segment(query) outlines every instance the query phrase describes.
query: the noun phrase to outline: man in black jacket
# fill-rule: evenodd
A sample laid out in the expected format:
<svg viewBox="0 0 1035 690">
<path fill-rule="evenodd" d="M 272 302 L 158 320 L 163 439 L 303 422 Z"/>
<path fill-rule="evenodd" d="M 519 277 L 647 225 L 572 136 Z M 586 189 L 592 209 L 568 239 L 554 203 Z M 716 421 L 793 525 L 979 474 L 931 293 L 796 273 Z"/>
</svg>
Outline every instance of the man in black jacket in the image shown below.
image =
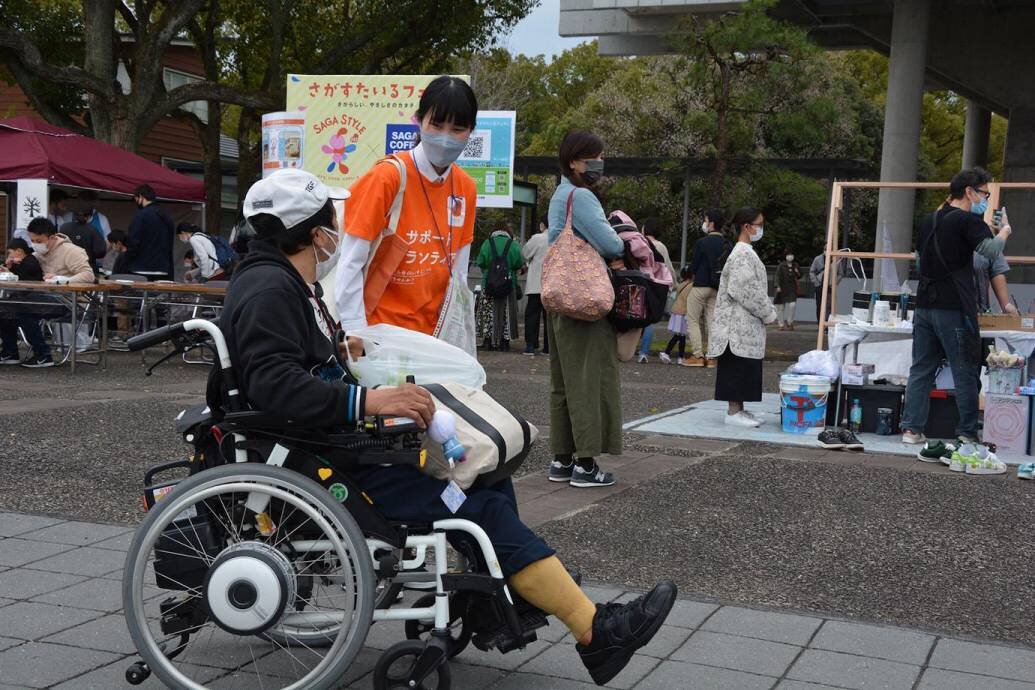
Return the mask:
<svg viewBox="0 0 1035 690">
<path fill-rule="evenodd" d="M 369 414 L 408 416 L 424 429 L 433 415 L 434 404 L 426 390 L 413 385 L 368 389 L 343 381 L 338 328 L 322 302 L 317 282 L 333 268 L 339 253 L 341 234 L 328 188 L 308 172 L 281 170 L 253 185 L 244 200 L 244 213 L 257 235 L 232 277 L 220 321 L 245 403 L 276 417 L 293 419 L 308 427 L 340 427 L 354 424 Z M 356 470 L 352 477 L 379 512 L 389 520 L 425 523 L 452 517 L 470 520 L 484 529 L 494 545 L 498 562 L 511 587 L 530 603 L 562 620 L 576 636 L 578 652 L 594 680 L 602 686 L 617 674 L 660 627 L 674 602 L 676 591 L 672 582 L 659 583 L 652 591 L 627 604 L 596 607 L 579 588 L 548 545 L 520 521 L 510 479 L 490 488 L 472 490 L 456 505 L 445 504 L 447 483 L 425 474 L 414 467 L 397 465 Z M 343 189 L 337 198 L 348 198 Z"/>
<path fill-rule="evenodd" d="M 107 242 L 90 222 L 93 211 L 92 207 L 78 202 L 73 211 L 73 218 L 72 222 L 62 224 L 59 228 L 59 232 L 65 235 L 76 245 L 82 248 L 86 253 L 95 274 L 99 271 L 101 262 L 107 251 Z"/>
<path fill-rule="evenodd" d="M 156 195 L 152 187 L 145 184 L 136 188 L 133 199 L 139 209 L 132 220 L 128 233 L 127 252 L 127 264 L 130 272 L 145 276 L 150 280 L 171 280 L 173 275 L 173 253 L 174 223 L 165 210 L 155 204 Z"/>
</svg>

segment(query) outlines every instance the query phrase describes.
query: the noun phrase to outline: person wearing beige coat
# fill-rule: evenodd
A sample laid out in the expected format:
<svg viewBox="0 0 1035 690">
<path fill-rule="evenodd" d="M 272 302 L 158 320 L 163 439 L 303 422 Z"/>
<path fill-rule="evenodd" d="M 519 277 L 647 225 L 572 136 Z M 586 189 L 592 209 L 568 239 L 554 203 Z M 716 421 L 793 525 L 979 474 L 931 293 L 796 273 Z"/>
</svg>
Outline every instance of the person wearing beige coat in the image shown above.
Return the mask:
<svg viewBox="0 0 1035 690">
<path fill-rule="evenodd" d="M 765 267 L 751 245 L 763 236 L 763 215 L 754 208 L 742 208 L 734 215 L 733 226 L 738 239 L 723 267 L 709 341 L 708 357 L 718 360 L 715 399 L 729 402 L 725 424 L 744 427 L 757 427 L 762 423 L 744 409 L 744 401 L 760 401 L 762 392 L 762 364 L 765 353 L 766 325 L 777 320 L 776 310 L 768 295 L 768 282 Z"/>
<path fill-rule="evenodd" d="M 85 250 L 74 244 L 66 235 L 59 233 L 48 223 L 49 227 L 41 225 L 34 227 L 30 225 L 29 234 L 36 256 L 44 272 L 45 280 L 58 276 L 68 278 L 70 282 L 95 282 L 95 274 Z"/>
</svg>

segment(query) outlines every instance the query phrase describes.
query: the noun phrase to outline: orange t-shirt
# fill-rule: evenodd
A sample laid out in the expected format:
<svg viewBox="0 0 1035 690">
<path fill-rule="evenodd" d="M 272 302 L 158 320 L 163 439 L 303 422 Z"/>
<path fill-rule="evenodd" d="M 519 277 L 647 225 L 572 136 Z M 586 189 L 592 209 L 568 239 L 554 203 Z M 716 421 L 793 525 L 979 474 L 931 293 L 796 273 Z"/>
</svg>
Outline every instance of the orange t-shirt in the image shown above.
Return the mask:
<svg viewBox="0 0 1035 690">
<path fill-rule="evenodd" d="M 364 290 L 371 288 L 379 269 L 384 275 L 386 267 L 397 266 L 387 279 L 377 284 L 385 287 L 379 299 L 375 295 L 365 294 L 368 324 L 386 323 L 430 334 L 434 331 L 450 277 L 450 268 L 459 250 L 473 241 L 476 198 L 476 186 L 472 178 L 454 164 L 447 178 L 440 183 L 430 182 L 420 174 L 409 151 L 397 156 L 407 166 L 407 181 L 396 235 L 384 238 L 370 266 Z M 351 196 L 345 206 L 345 233 L 373 242 L 387 225 L 389 212 L 400 183 L 398 171 L 394 165 L 379 163 L 354 183 L 350 190 Z"/>
</svg>

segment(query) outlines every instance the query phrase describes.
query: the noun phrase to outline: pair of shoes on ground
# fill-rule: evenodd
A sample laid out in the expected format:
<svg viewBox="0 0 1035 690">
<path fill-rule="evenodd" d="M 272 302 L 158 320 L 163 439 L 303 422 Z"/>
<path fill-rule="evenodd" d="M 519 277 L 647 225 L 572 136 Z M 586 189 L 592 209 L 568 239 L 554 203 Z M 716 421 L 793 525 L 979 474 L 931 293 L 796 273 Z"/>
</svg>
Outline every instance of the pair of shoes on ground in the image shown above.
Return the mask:
<svg viewBox="0 0 1035 690">
<path fill-rule="evenodd" d="M 661 581 L 653 589 L 627 604 L 598 604 L 592 625 L 592 639 L 588 645 L 576 644 L 576 649 L 592 679 L 598 685 L 604 685 L 620 673 L 637 651 L 648 643 L 664 623 L 676 599 L 677 587 L 670 581 Z"/>
<path fill-rule="evenodd" d="M 916 445 L 928 442 L 928 439 L 921 433 L 914 432 L 907 429 L 902 433 L 902 443 L 910 445 Z M 977 438 L 963 434 L 960 434 L 952 444 L 958 446 L 965 444 L 978 444 L 982 443 Z M 990 446 L 990 448 L 994 453 L 995 449 L 994 444 L 985 444 Z"/>
<path fill-rule="evenodd" d="M 980 444 L 965 443 L 952 453 L 949 465 L 950 470 L 974 475 L 997 474 L 1004 474 L 1007 470 L 1005 463 L 999 461 L 995 453 L 985 446 Z"/>
<path fill-rule="evenodd" d="M 55 366 L 55 363 L 51 355 L 43 356 L 33 353 L 21 360 L 17 354 L 10 354 L 4 353 L 0 355 L 0 365 L 20 365 L 27 368 L 42 368 Z"/>
<path fill-rule="evenodd" d="M 1017 471 L 1017 478 L 1029 480 L 1035 479 L 1035 463 L 1026 463 L 1018 466 Z"/>
<path fill-rule="evenodd" d="M 549 355 L 549 350 L 540 351 L 527 345 L 523 351 L 523 355 L 533 356 L 538 354 Z"/>
<path fill-rule="evenodd" d="M 571 458 L 565 458 L 555 457 L 550 466 L 548 478 L 550 482 L 565 482 L 576 488 L 583 488 L 604 487 L 614 485 L 616 481 L 612 473 L 601 470 L 595 460 L 589 469 L 584 469 Z"/>
<path fill-rule="evenodd" d="M 751 413 L 745 410 L 742 410 L 732 415 L 726 414 L 724 418 L 724 424 L 732 426 L 737 426 L 745 428 L 756 428 L 762 425 L 762 421 L 758 419 Z"/>
<path fill-rule="evenodd" d="M 827 449 L 840 450 L 853 450 L 860 451 L 864 449 L 863 445 L 851 430 L 846 429 L 830 428 L 826 428 L 819 433 L 817 441 L 818 445 Z"/>
</svg>

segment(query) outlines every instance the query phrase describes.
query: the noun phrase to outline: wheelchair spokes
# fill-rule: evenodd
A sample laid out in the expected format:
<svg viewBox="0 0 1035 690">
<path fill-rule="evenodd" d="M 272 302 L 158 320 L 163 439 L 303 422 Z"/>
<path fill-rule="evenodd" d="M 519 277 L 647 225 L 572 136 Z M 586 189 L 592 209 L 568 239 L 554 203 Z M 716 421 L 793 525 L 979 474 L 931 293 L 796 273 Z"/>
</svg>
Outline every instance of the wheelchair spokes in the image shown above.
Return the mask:
<svg viewBox="0 0 1035 690">
<path fill-rule="evenodd" d="M 130 633 L 147 664 L 168 686 L 198 688 L 215 678 L 227 675 L 255 688 L 320 688 L 341 676 L 363 643 L 372 613 L 373 576 L 365 541 L 352 520 L 320 486 L 281 468 L 251 466 L 217 468 L 188 479 L 155 505 L 137 533 L 135 556 L 128 561 L 123 584 Z M 153 586 L 167 591 L 152 598 Z"/>
</svg>

